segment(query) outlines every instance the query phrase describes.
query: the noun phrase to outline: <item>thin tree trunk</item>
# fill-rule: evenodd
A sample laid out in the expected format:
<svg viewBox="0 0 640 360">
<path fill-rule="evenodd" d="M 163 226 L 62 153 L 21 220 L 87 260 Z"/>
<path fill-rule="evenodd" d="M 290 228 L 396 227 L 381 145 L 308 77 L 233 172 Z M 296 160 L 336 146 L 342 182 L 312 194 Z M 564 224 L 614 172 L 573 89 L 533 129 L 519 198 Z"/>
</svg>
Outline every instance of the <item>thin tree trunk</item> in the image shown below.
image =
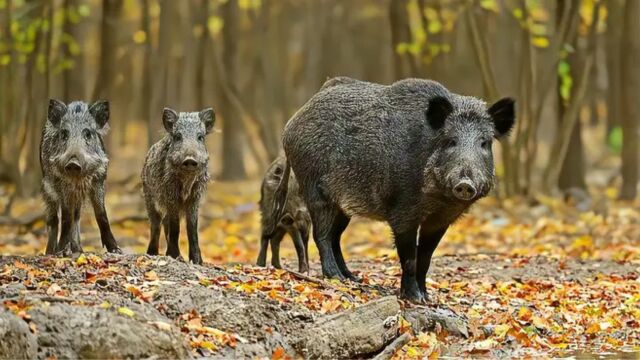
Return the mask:
<svg viewBox="0 0 640 360">
<path fill-rule="evenodd" d="M 411 34 L 410 34 L 407 16 L 407 0 L 391 0 L 389 7 L 389 13 L 391 37 L 391 44 L 393 53 L 394 79 L 401 79 L 409 76 L 410 72 L 409 68 L 410 66 L 408 57 L 398 52 L 397 49 L 398 45 L 402 43 L 411 43 Z"/>
<path fill-rule="evenodd" d="M 201 27 L 202 31 L 195 45 L 195 54 L 196 62 L 194 74 L 195 100 L 196 108 L 199 109 L 212 105 L 206 104 L 207 98 L 205 95 L 205 67 L 207 63 L 207 57 L 206 46 L 207 42 L 211 40 L 209 37 L 209 32 L 207 27 L 207 23 L 209 16 L 209 4 L 207 0 L 200 0 L 198 5 L 193 8 L 196 9 L 195 20 L 199 27 Z"/>
<path fill-rule="evenodd" d="M 639 150 L 638 143 L 639 138 L 638 134 L 640 121 L 640 103 L 637 98 L 640 93 L 640 69 L 636 63 L 640 57 L 640 40 L 638 36 L 640 32 L 640 2 L 635 0 L 627 0 L 625 7 L 622 61 L 622 68 L 621 73 L 625 74 L 622 93 L 623 115 L 621 119 L 623 134 L 622 165 L 622 174 L 623 182 L 619 198 L 628 200 L 635 199 L 637 195 Z"/>
<path fill-rule="evenodd" d="M 102 15 L 100 29 L 100 55 L 97 68 L 97 77 L 92 94 L 91 102 L 102 98 L 107 101 L 114 92 L 114 81 L 116 74 L 116 69 L 117 63 L 116 58 L 117 38 L 118 26 L 117 21 L 122 10 L 123 0 L 104 0 L 102 3 Z M 107 137 L 107 148 L 112 150 L 115 140 L 113 134 Z M 115 128 L 120 125 L 119 120 L 111 117 L 110 121 L 111 127 Z"/>
<path fill-rule="evenodd" d="M 223 141 L 222 157 L 223 163 L 221 178 L 228 180 L 236 180 L 246 178 L 246 171 L 244 161 L 244 144 L 245 138 L 242 132 L 243 127 L 237 111 L 235 110 L 229 93 L 225 93 L 222 99 L 221 110 L 223 121 L 223 130 L 224 134 Z M 237 67 L 238 60 L 237 55 L 237 44 L 239 12 L 238 5 L 236 0 L 230 0 L 221 6 L 224 25 L 222 31 L 223 50 L 222 59 L 228 83 L 226 84 L 232 89 L 236 89 L 238 80 Z"/>
<path fill-rule="evenodd" d="M 573 188 L 578 188 L 586 191 L 585 174 L 585 163 L 583 145 L 581 135 L 581 128 L 580 119 L 578 118 L 571 132 L 566 156 L 562 164 L 558 182 L 559 190 L 567 190 Z M 567 102 L 562 96 L 561 92 L 562 76 L 558 74 L 557 85 L 557 119 L 559 123 L 559 128 L 562 127 L 562 120 L 567 110 Z M 572 79 L 577 76 L 576 71 L 579 65 L 579 54 L 572 54 L 567 56 L 566 60 L 570 67 L 570 72 Z M 578 47 L 576 36 L 568 42 L 575 48 Z M 563 20 L 562 14 L 557 14 L 556 20 L 559 28 L 562 24 L 558 22 Z M 567 0 L 558 0 L 559 8 Z M 593 82 L 589 83 L 593 86 Z M 584 50 L 589 51 L 589 49 Z"/>
<path fill-rule="evenodd" d="M 150 0 L 141 0 L 142 13 L 141 16 L 141 24 L 142 30 L 146 35 L 146 37 L 143 49 L 142 68 L 142 82 L 140 112 L 140 116 L 143 121 L 147 122 L 147 144 L 149 148 L 154 141 L 154 130 L 158 128 L 155 123 L 161 121 L 158 119 L 153 119 L 151 116 L 151 79 L 152 69 L 151 58 L 153 49 L 151 43 L 150 14 Z"/>
<path fill-rule="evenodd" d="M 561 125 L 551 149 L 551 157 L 548 165 L 544 173 L 544 191 L 547 193 L 552 193 L 557 189 L 562 165 L 566 157 L 568 151 L 572 133 L 577 122 L 580 108 L 589 84 L 591 70 L 594 63 L 594 43 L 598 24 L 600 20 L 600 15 L 599 10 L 602 3 L 596 3 L 593 10 L 593 22 L 590 27 L 585 52 L 583 67 L 577 73 L 580 77 L 574 80 L 574 85 L 569 104 L 567 106 L 562 118 Z"/>
<path fill-rule="evenodd" d="M 84 100 L 85 96 L 85 85 L 86 81 L 85 70 L 84 57 L 82 53 L 83 49 L 79 46 L 81 54 L 73 54 L 69 44 L 62 45 L 62 55 L 64 59 L 72 59 L 74 64 L 72 68 L 63 70 L 63 95 L 64 101 L 68 102 L 76 100 Z M 79 44 L 83 44 L 84 33 L 77 23 L 72 22 L 68 15 L 64 20 L 63 33 L 69 35 Z M 77 9 L 81 0 L 65 0 L 64 4 L 64 8 L 67 14 L 73 9 Z"/>
<path fill-rule="evenodd" d="M 612 18 L 615 21 L 623 21 L 624 17 L 624 0 L 610 0 L 607 2 L 608 14 L 608 23 L 606 35 L 606 63 L 608 78 L 607 101 L 607 135 L 615 127 L 620 125 L 622 114 L 622 104 L 621 83 L 622 79 L 621 68 L 621 57 L 622 53 L 620 44 L 623 34 L 622 30 L 624 26 L 613 24 Z"/>
</svg>

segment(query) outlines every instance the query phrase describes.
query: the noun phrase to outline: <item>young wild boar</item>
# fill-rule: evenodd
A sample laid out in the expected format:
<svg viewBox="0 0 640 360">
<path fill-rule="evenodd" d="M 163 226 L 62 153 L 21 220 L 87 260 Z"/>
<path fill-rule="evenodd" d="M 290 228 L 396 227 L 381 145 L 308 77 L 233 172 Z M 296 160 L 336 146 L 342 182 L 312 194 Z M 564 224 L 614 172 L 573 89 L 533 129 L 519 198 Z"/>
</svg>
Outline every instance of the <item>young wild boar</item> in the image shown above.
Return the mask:
<svg viewBox="0 0 640 360">
<path fill-rule="evenodd" d="M 320 253 L 323 275 L 327 277 L 353 278 L 345 263 L 340 247 L 340 237 L 353 215 L 387 221 L 392 229 L 402 269 L 401 296 L 415 302 L 425 302 L 426 295 L 425 279 L 433 252 L 449 226 L 478 199 L 488 194 L 494 184 L 493 139 L 505 136 L 514 124 L 514 101 L 507 97 L 488 107 L 482 100 L 452 93 L 437 82 L 418 79 L 406 79 L 387 86 L 345 78 L 330 79 L 289 121 L 284 130 L 283 143 L 288 163 L 276 195 L 276 214 L 281 213 L 286 197 L 288 173 L 292 169 L 297 176 L 303 196 L 311 215 L 314 237 Z"/>
<path fill-rule="evenodd" d="M 102 138 L 108 130 L 109 104 L 105 101 L 98 101 L 90 105 L 83 102 L 73 102 L 68 105 L 58 100 L 50 99 L 47 120 L 44 127 L 40 147 L 40 161 L 43 174 L 42 191 L 45 207 L 46 224 L 48 235 L 46 254 L 58 253 L 64 255 L 83 251 L 80 242 L 80 216 L 84 200 L 88 195 L 99 227 L 102 244 L 110 252 L 121 253 L 112 233 L 104 204 L 108 160 Z M 60 233 L 58 242 L 58 228 L 60 224 Z"/>
<path fill-rule="evenodd" d="M 176 258 L 180 258 L 179 242 L 180 218 L 183 214 L 186 218 L 187 231 L 189 246 L 189 260 L 196 264 L 201 264 L 202 260 L 198 242 L 198 213 L 200 202 L 205 192 L 209 180 L 208 163 L 209 157 L 204 138 L 213 130 L 215 118 L 214 111 L 210 108 L 197 112 L 177 112 L 168 108 L 164 108 L 162 119 L 167 135 L 151 147 L 146 157 L 142 173 L 143 192 L 151 228 L 149 245 L 146 253 L 157 256 L 159 249 L 160 226 L 162 222 L 167 243 L 167 255 Z"/>
<path fill-rule="evenodd" d="M 257 266 L 266 266 L 266 254 L 270 242 L 272 253 L 271 263 L 276 268 L 281 268 L 279 252 L 280 243 L 285 234 L 289 234 L 294 243 L 298 258 L 298 268 L 300 272 L 308 272 L 309 268 L 308 253 L 308 242 L 311 220 L 305 204 L 299 192 L 298 184 L 292 172 L 288 184 L 287 196 L 282 215 L 275 219 L 273 209 L 275 192 L 282 179 L 286 161 L 285 156 L 280 156 L 270 165 L 265 174 L 261 188 L 260 208 L 262 219 L 262 225 L 261 246 L 257 262 Z"/>
</svg>

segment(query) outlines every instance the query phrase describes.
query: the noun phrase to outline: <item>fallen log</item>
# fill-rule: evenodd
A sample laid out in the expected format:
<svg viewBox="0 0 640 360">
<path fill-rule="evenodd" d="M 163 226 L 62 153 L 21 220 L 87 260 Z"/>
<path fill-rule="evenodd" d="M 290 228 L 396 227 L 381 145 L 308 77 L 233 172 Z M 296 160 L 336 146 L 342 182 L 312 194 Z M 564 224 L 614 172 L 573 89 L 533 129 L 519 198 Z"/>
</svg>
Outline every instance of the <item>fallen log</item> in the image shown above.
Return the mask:
<svg viewBox="0 0 640 360">
<path fill-rule="evenodd" d="M 304 347 L 303 352 L 306 358 L 319 359 L 353 358 L 368 354 L 376 353 L 397 336 L 398 332 L 398 316 L 400 312 L 400 307 L 396 298 L 391 296 L 382 298 L 341 313 L 319 319 L 313 326 L 309 328 L 303 336 Z"/>
<path fill-rule="evenodd" d="M 411 335 L 408 333 L 404 333 L 397 338 L 383 350 L 383 351 L 373 358 L 373 360 L 388 360 L 392 358 L 398 350 L 399 350 L 411 340 Z"/>
</svg>

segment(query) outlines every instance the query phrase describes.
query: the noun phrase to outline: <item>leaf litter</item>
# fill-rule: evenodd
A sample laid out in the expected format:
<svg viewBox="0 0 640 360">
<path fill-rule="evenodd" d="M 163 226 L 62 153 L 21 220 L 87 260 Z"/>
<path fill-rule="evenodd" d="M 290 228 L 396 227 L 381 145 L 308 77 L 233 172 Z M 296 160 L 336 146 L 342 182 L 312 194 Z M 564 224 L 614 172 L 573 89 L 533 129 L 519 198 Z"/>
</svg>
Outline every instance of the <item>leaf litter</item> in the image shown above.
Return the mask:
<svg viewBox="0 0 640 360">
<path fill-rule="evenodd" d="M 440 356 L 539 357 L 559 357 L 582 353 L 600 354 L 640 351 L 640 213 L 638 204 L 613 201 L 610 190 L 587 211 L 579 211 L 571 203 L 539 196 L 535 201 L 484 199 L 450 229 L 437 250 L 427 281 L 430 305 L 445 307 L 465 316 L 469 322 L 470 336 L 466 339 L 450 335 L 444 330 L 413 334 L 411 340 L 395 354 L 395 358 L 436 358 Z M 310 244 L 311 271 L 308 280 L 286 270 L 253 266 L 259 246 L 259 222 L 257 184 L 215 183 L 202 210 L 200 245 L 208 270 L 184 276 L 167 276 L 159 270 L 171 259 L 137 256 L 131 261 L 123 261 L 118 256 L 93 254 L 101 251 L 99 233 L 90 216 L 83 216 L 83 246 L 88 253 L 69 259 L 46 257 L 4 257 L 0 259 L 0 290 L 4 307 L 29 322 L 29 311 L 35 304 L 24 301 L 14 294 L 36 295 L 47 301 L 64 301 L 79 306 L 100 306 L 132 319 L 137 316 L 135 309 L 112 304 L 100 297 L 100 292 L 106 291 L 144 303 L 150 303 L 161 284 L 185 282 L 193 286 L 226 288 L 248 296 L 257 296 L 280 303 L 301 305 L 318 316 L 337 313 L 380 297 L 399 292 L 400 269 L 389 229 L 385 224 L 356 219 L 344 234 L 342 244 L 349 265 L 363 284 L 321 279 L 317 250 Z M 148 229 L 139 195 L 116 190 L 109 193 L 107 203 L 113 220 L 113 231 L 127 253 L 142 254 L 147 249 Z M 206 356 L 246 340 L 237 334 L 207 326 L 195 309 L 174 319 L 172 323 L 148 321 L 160 330 L 177 326 L 186 337 L 196 356 Z M 41 253 L 46 242 L 43 221 L 37 220 L 24 224 L 0 222 L 0 254 L 31 255 Z M 16 199 L 9 216 L 16 219 L 41 211 L 38 201 Z M 284 268 L 295 269 L 297 262 L 292 244 L 286 238 L 281 249 Z M 272 358 L 283 359 L 290 356 L 281 348 L 274 348 Z M 182 231 L 181 249 L 187 250 L 186 237 Z"/>
</svg>

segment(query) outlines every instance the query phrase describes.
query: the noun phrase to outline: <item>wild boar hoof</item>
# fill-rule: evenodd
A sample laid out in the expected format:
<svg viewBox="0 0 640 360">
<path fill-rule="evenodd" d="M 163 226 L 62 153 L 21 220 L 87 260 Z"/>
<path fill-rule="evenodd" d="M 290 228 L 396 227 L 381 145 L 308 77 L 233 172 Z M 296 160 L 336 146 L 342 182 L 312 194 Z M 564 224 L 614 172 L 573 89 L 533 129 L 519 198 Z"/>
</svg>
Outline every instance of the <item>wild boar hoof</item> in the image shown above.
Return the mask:
<svg viewBox="0 0 640 360">
<path fill-rule="evenodd" d="M 123 254 L 123 253 L 122 249 L 116 246 L 115 248 L 110 249 L 106 250 L 110 253 L 117 254 Z"/>
<path fill-rule="evenodd" d="M 417 304 L 426 304 L 426 294 L 417 289 L 410 289 L 408 290 L 401 290 L 401 298 L 405 299 L 412 303 Z"/>
</svg>

